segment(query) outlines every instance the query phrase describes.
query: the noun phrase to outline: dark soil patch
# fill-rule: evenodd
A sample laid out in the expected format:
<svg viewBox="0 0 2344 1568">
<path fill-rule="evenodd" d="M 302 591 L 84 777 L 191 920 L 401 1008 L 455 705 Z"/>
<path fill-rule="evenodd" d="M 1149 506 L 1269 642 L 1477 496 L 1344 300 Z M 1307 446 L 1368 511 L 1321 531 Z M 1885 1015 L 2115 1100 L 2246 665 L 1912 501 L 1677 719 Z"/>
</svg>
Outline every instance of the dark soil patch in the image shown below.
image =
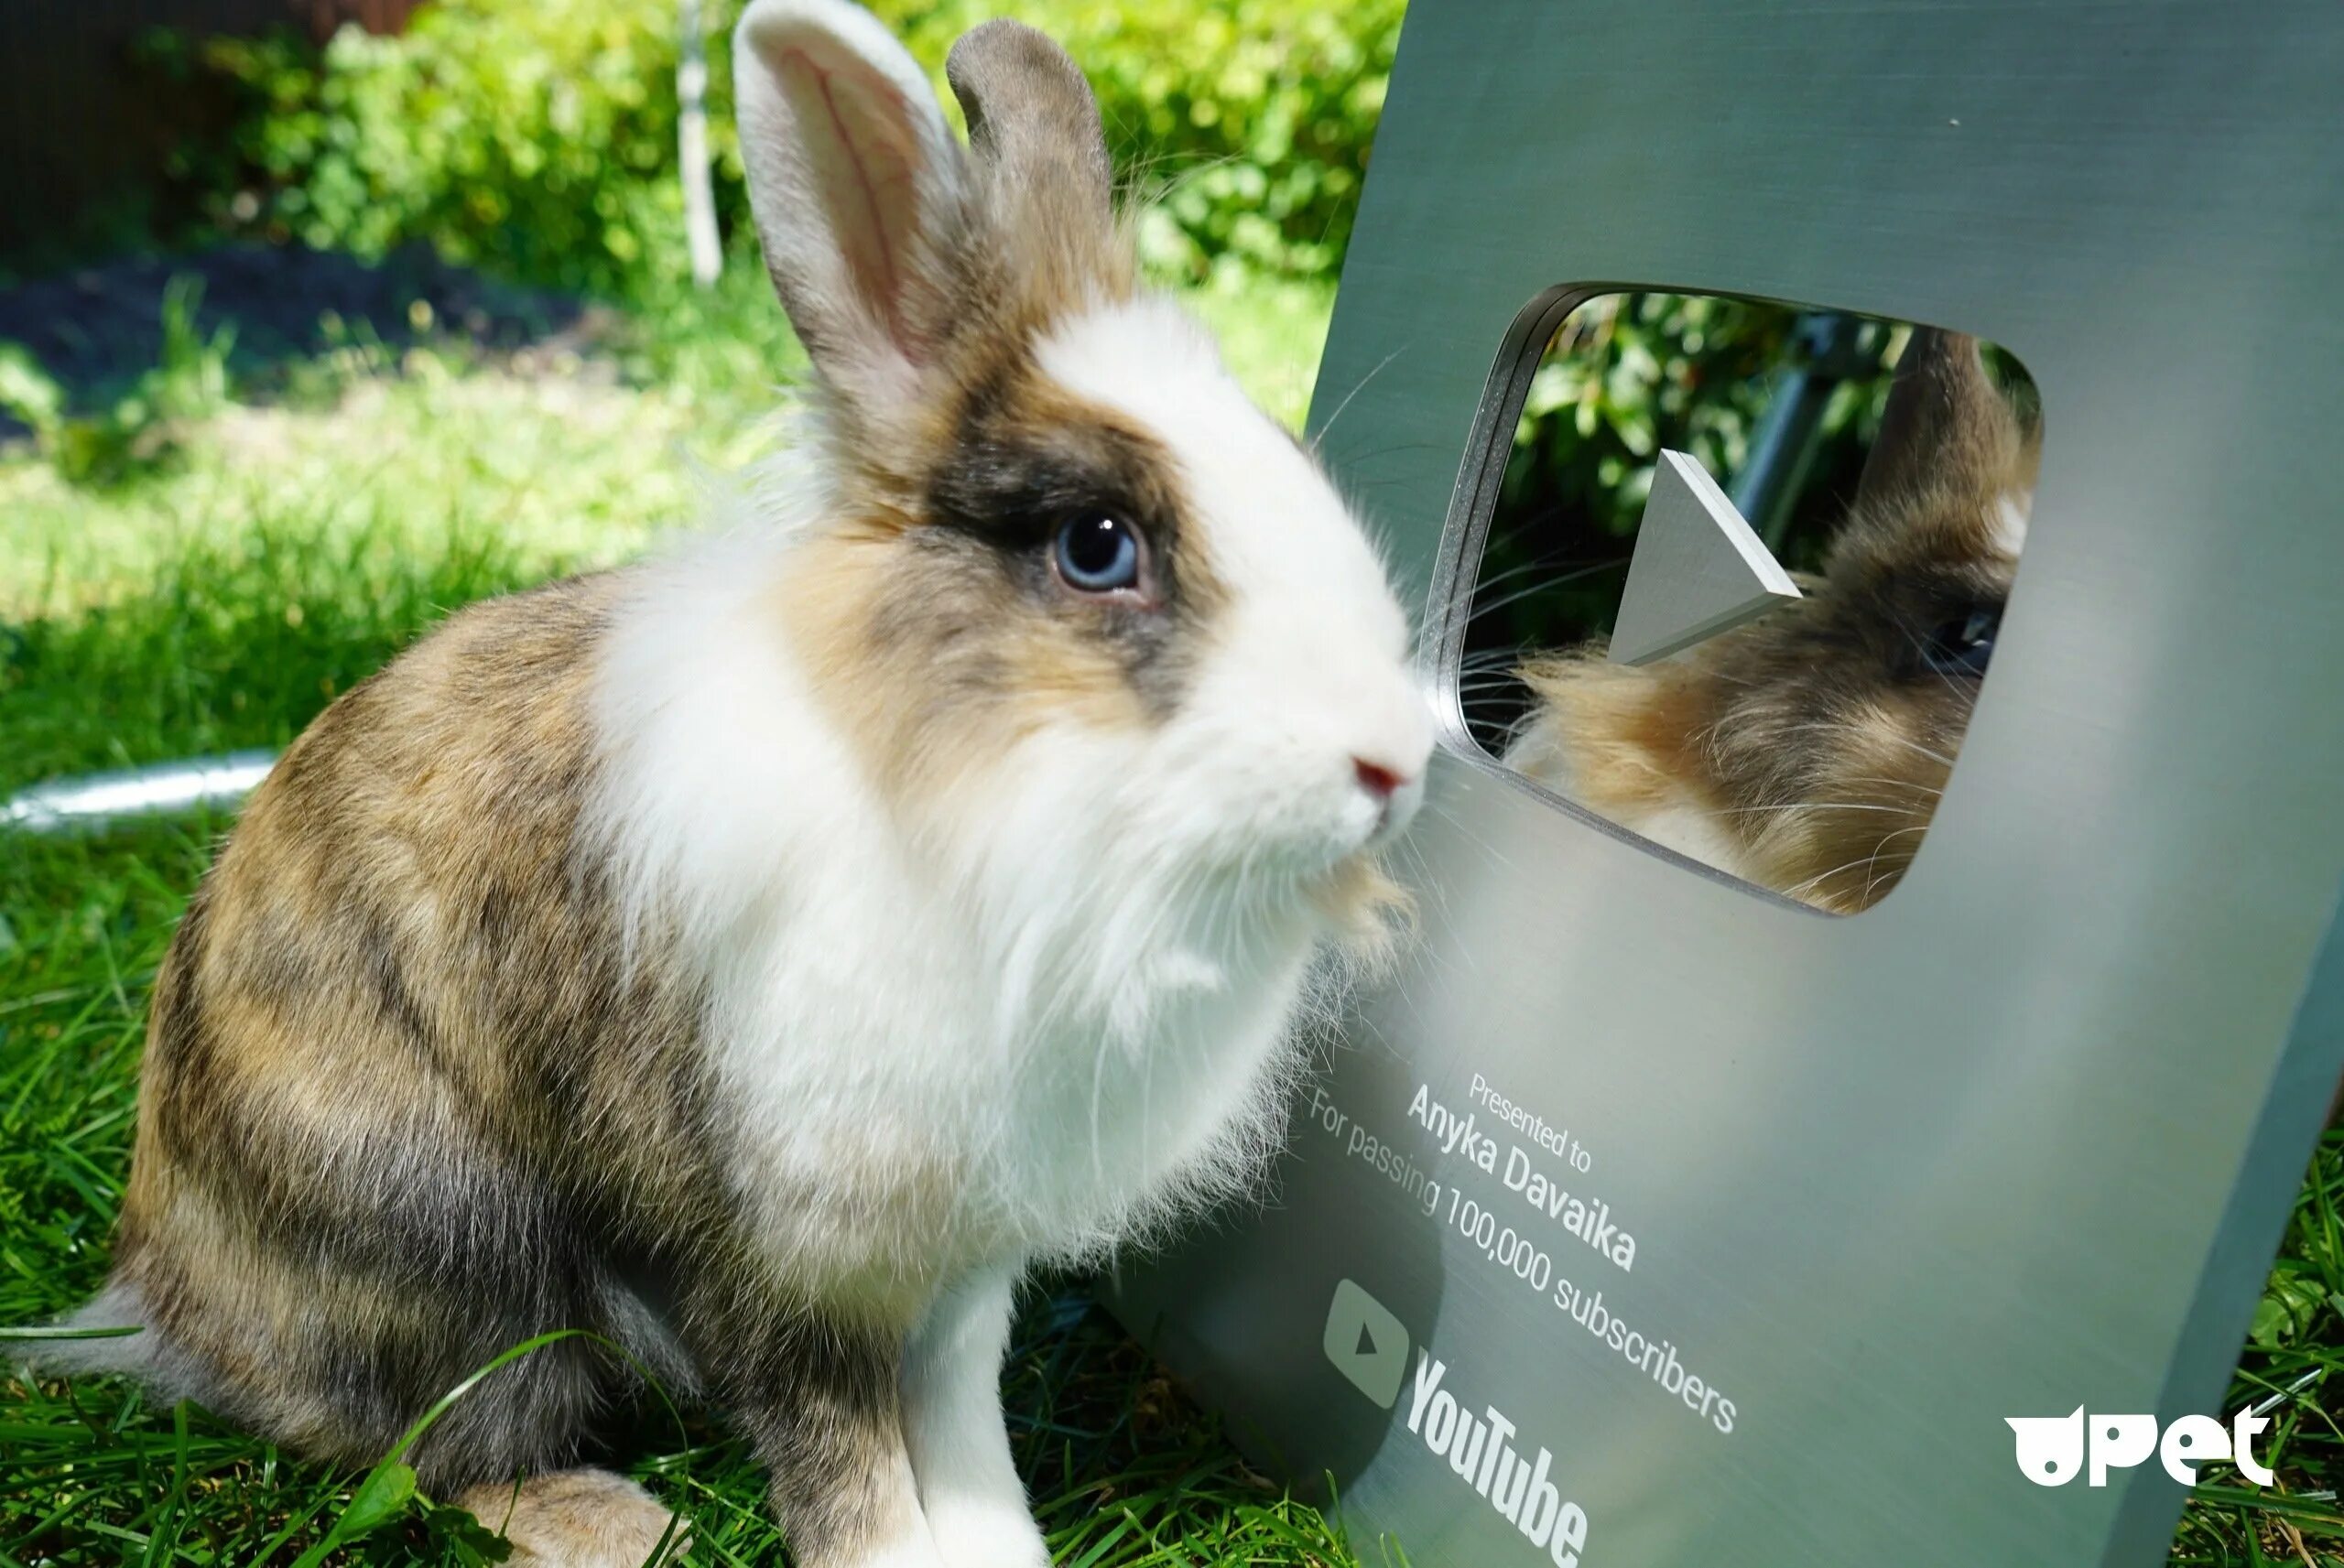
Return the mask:
<svg viewBox="0 0 2344 1568">
<path fill-rule="evenodd" d="M 158 362 L 165 293 L 174 277 L 191 277 L 202 286 L 194 322 L 207 338 L 225 324 L 235 330 L 230 369 L 242 386 L 266 389 L 272 372 L 342 342 L 376 341 L 395 351 L 422 341 L 458 341 L 494 355 L 538 347 L 579 346 L 593 334 L 597 314 L 578 299 L 494 282 L 415 248 L 374 264 L 345 254 L 290 247 L 236 245 L 183 254 L 129 257 L 0 288 L 0 338 L 26 347 L 65 391 L 70 413 L 87 413 L 106 405 Z"/>
</svg>

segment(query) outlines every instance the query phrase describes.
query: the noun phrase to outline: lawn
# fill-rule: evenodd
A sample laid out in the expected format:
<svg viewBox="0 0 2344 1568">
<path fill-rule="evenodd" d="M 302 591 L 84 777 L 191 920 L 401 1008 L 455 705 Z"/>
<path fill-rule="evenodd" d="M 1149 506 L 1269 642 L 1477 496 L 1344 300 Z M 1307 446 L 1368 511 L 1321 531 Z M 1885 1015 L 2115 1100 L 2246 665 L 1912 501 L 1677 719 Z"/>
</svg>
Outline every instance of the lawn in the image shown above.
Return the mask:
<svg viewBox="0 0 2344 1568">
<path fill-rule="evenodd" d="M 599 319 L 491 353 L 414 320 L 406 335 L 345 323 L 323 342 L 261 363 L 228 357 L 225 339 L 183 331 L 129 415 L 109 388 L 78 438 L 112 458 L 96 464 L 20 440 L 0 464 L 0 792 L 62 773 L 288 741 L 317 710 L 454 606 L 554 575 L 632 557 L 694 517 L 705 489 L 754 455 L 799 364 L 754 276 L 648 317 Z M 128 1153 L 146 994 L 166 939 L 225 820 L 183 818 L 97 837 L 0 840 L 0 1325 L 39 1322 L 77 1303 L 100 1281 Z M 392 1511 L 364 1537 L 320 1552 L 362 1478 L 295 1462 L 189 1408 L 157 1408 L 108 1379 L 36 1383 L 0 1383 L 0 1564 L 478 1561 L 482 1537 L 423 1498 Z M 1318 1513 L 1243 1464 L 1216 1428 L 1069 1280 L 1038 1291 L 1015 1340 L 1007 1400 L 1024 1467 L 1061 1563 L 1336 1564 L 1355 1560 Z M 2257 1496 L 2213 1471 L 2184 1520 L 2176 1563 L 2344 1563 L 2344 1528 L 2333 1503 L 2344 1444 L 2317 1389 L 2277 1411 L 2278 1489 Z M 2344 1140 L 2331 1135 L 2312 1169 L 2230 1404 L 2331 1368 L 2344 1346 Z M 692 1516 L 696 1562 L 772 1562 L 757 1472 L 720 1427 L 646 1426 L 633 1470 Z M 1299 422 L 1329 303 L 1323 288 L 1300 285 L 1199 295 L 1241 375 L 1283 416 Z"/>
</svg>

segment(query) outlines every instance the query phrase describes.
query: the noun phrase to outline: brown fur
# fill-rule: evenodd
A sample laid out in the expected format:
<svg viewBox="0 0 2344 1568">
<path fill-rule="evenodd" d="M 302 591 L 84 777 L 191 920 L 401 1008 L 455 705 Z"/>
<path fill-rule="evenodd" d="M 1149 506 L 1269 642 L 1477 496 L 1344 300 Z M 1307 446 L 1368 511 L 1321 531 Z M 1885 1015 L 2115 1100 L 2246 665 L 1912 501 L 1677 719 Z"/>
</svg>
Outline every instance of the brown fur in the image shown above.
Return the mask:
<svg viewBox="0 0 2344 1568">
<path fill-rule="evenodd" d="M 355 1464 L 379 1457 L 429 1403 L 507 1347 L 536 1335 L 581 1328 L 622 1345 L 680 1396 L 704 1390 L 744 1422 L 776 1476 L 776 1508 L 809 1563 L 890 1527 L 855 1502 L 862 1479 L 902 1469 L 893 1368 L 906 1322 L 862 1320 L 838 1303 L 816 1308 L 755 1266 L 722 1195 L 726 1116 L 701 1077 L 697 1000 L 665 982 L 653 932 L 624 952 L 608 879 L 579 822 L 594 769 L 585 707 L 592 648 L 624 579 L 605 576 L 474 607 L 322 714 L 265 783 L 190 908 L 158 978 L 111 1307 L 131 1306 L 156 1337 L 148 1375 L 305 1454 Z M 506 1365 L 458 1402 L 409 1452 L 427 1487 L 509 1492 L 512 1477 L 565 1466 L 592 1448 L 599 1418 L 641 1400 L 633 1365 L 574 1338 Z M 525 1495 L 534 1530 L 640 1532 L 642 1507 L 610 1509 L 612 1477 Z M 874 1483 L 870 1509 L 898 1493 Z"/>
<path fill-rule="evenodd" d="M 998 352 L 983 377 L 952 399 L 957 414 L 919 482 L 903 475 L 850 498 L 851 524 L 828 531 L 777 594 L 774 611 L 841 730 L 854 739 L 872 778 L 906 807 L 931 800 L 975 776 L 1006 744 L 1041 724 L 1072 721 L 1103 729 L 1149 724 L 1173 707 L 1181 687 L 1184 645 L 1203 635 L 1225 593 L 1191 542 L 1196 528 L 1172 454 L 1124 416 L 1074 396 L 1039 374 L 1023 342 Z M 1076 595 L 1046 570 L 1048 533 L 1070 514 L 1097 504 L 1145 529 L 1167 617 Z"/>
<path fill-rule="evenodd" d="M 1599 648 L 1530 661 L 1520 672 L 1540 701 L 1512 759 L 1598 812 L 1633 828 L 1665 809 L 1691 810 L 1733 845 L 1740 871 L 1768 886 L 1824 908 L 1848 914 L 1876 903 L 1904 874 L 1936 807 L 1976 703 L 1977 677 L 1934 668 L 1923 653 L 1936 628 L 2005 600 L 2017 561 L 2002 536 L 2001 508 L 2026 504 L 2038 446 L 1986 376 L 1974 341 L 1919 329 L 1911 340 L 1857 499 L 1819 579 L 1798 603 L 1701 645 L 1684 659 L 1638 669 L 1608 664 Z"/>
<path fill-rule="evenodd" d="M 1313 892 L 1313 900 L 1338 935 L 1340 952 L 1351 976 L 1374 979 L 1386 974 L 1414 930 L 1416 908 L 1413 895 L 1376 858 L 1362 856 L 1344 860 Z"/>
<path fill-rule="evenodd" d="M 582 1254 L 587 1236 L 629 1237 L 647 1257 L 707 1173 L 710 1128 L 693 1059 L 693 1000 L 621 971 L 607 886 L 573 838 L 591 758 L 584 705 L 588 649 L 608 607 L 612 579 L 598 578 L 475 608 L 320 717 L 262 786 L 177 933 L 157 986 L 115 1282 L 136 1292 L 152 1327 L 201 1366 L 204 1396 L 300 1448 L 355 1462 L 380 1454 L 428 1401 L 517 1339 L 563 1326 L 614 1327 L 602 1297 L 627 1287 Z M 582 1419 L 628 1380 L 586 1346 L 556 1346 L 499 1375 L 533 1431 L 504 1436 L 467 1400 L 427 1436 L 416 1457 L 425 1474 L 449 1479 L 561 1460 L 583 1439 Z M 642 1094 L 646 1075 L 671 1083 L 673 1095 Z"/>
<path fill-rule="evenodd" d="M 1071 82 L 1055 82 L 1056 93 L 1080 93 L 1088 118 L 1065 103 L 1024 101 L 989 116 L 964 97 L 973 133 L 978 200 L 952 217 L 960 229 L 935 257 L 949 275 L 921 290 L 904 330 L 917 339 L 927 395 L 898 401 L 866 398 L 825 368 L 824 325 L 837 306 L 810 294 L 801 280 L 776 275 L 798 335 L 807 341 L 849 484 L 848 507 L 880 523 L 921 512 L 932 480 L 963 438 L 973 405 L 996 403 L 1014 389 L 1034 388 L 1025 350 L 1056 322 L 1086 310 L 1131 301 L 1140 287 L 1133 234 L 1112 209 L 1109 186 L 1086 165 L 1107 163 L 1095 102 L 1062 50 L 1032 29 L 998 22 L 976 28 L 957 43 L 947 64 L 957 91 L 1004 90 L 1008 78 L 1035 96 L 1035 72 L 1053 57 Z M 1046 116 L 1094 138 L 1089 147 L 1050 153 L 1036 119 Z"/>
<path fill-rule="evenodd" d="M 825 417 L 842 479 L 841 522 L 811 547 L 805 567 L 776 596 L 773 612 L 877 785 L 907 809 L 931 808 L 1026 729 L 1067 719 L 1107 729 L 1149 722 L 1170 708 L 1183 675 L 1177 641 L 1199 634 L 1222 594 L 1194 548 L 1176 463 L 1155 438 L 1119 414 L 1072 395 L 1037 373 L 1032 345 L 1062 319 L 1134 298 L 1138 284 L 1132 234 L 1112 211 L 1111 172 L 1094 98 L 1064 52 L 1032 29 L 999 21 L 973 29 L 953 48 L 947 70 L 969 121 L 979 199 L 955 219 L 966 228 L 946 249 L 950 302 L 928 304 L 907 327 L 920 341 L 927 396 L 875 409 L 850 385 L 825 379 Z M 1173 611 L 1169 639 L 1118 606 L 1085 600 L 1036 571 L 1050 531 L 1072 512 L 1101 505 L 1145 530 Z M 776 277 L 802 332 L 831 308 L 794 280 Z"/>
<path fill-rule="evenodd" d="M 600 1470 L 573 1470 L 472 1487 L 456 1500 L 512 1544 L 505 1568 L 645 1568 L 684 1562 L 690 1541 L 682 1520 L 634 1483 Z"/>
<path fill-rule="evenodd" d="M 1070 59 L 1041 35 L 1004 19 L 981 25 L 955 44 L 947 65 L 949 82 L 964 111 L 999 244 L 1009 253 L 1003 273 L 1017 286 L 998 296 L 1043 319 L 1087 298 L 1128 299 L 1134 287 L 1134 250 L 1121 232 L 1099 220 L 1111 208 L 1112 173 L 1096 99 Z"/>
</svg>

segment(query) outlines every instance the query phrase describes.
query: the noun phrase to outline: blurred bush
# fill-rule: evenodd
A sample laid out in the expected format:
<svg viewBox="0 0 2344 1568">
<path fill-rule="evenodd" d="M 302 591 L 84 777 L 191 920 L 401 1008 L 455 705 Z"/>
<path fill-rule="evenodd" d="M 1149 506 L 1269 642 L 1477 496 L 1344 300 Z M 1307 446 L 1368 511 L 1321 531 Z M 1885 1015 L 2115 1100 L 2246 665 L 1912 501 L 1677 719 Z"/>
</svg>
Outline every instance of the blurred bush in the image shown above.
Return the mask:
<svg viewBox="0 0 2344 1568">
<path fill-rule="evenodd" d="M 174 174 L 222 228 L 373 256 L 420 239 L 451 260 L 533 283 L 622 297 L 671 291 L 686 273 L 676 151 L 678 33 L 672 0 L 436 0 L 396 38 L 344 28 L 320 52 L 290 34 L 193 45 L 195 67 L 230 85 L 237 101 L 232 136 L 183 153 Z M 1141 7 L 1102 0 L 878 0 L 876 8 L 939 81 L 949 45 L 966 28 L 1005 8 L 1063 41 L 1096 86 L 1119 170 L 1154 205 L 1142 231 L 1145 257 L 1158 276 L 1198 278 L 1228 265 L 1314 278 L 1339 267 L 1397 37 L 1404 0 L 1365 0 L 1340 9 L 1308 0 L 1185 0 Z M 745 249 L 746 201 L 730 114 L 728 32 L 742 0 L 711 0 L 709 15 L 712 143 L 720 213 L 735 250 Z"/>
</svg>

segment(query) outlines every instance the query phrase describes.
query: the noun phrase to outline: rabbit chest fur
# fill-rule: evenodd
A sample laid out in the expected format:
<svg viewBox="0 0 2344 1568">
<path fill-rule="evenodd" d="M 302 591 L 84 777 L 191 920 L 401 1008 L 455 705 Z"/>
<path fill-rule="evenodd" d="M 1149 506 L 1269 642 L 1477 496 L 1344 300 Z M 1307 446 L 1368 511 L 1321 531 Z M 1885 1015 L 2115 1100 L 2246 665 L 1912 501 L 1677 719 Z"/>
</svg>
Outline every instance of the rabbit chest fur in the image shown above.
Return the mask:
<svg viewBox="0 0 2344 1568">
<path fill-rule="evenodd" d="M 1187 867 L 1160 863 L 1123 816 L 1098 810 L 1097 776 L 1121 761 L 1072 727 L 1041 741 L 1050 757 L 997 798 L 951 803 L 984 814 L 981 833 L 906 836 L 828 715 L 769 608 L 789 570 L 787 544 L 752 535 L 647 573 L 615 625 L 597 704 L 613 744 L 589 807 L 595 838 L 612 847 L 628 925 L 677 946 L 704 989 L 704 1060 L 730 1110 L 727 1174 L 752 1232 L 782 1269 L 875 1300 L 1005 1257 L 1073 1260 L 1134 1235 L 1189 1195 L 1235 1187 L 1272 1136 L 1287 1026 L 1317 931 L 1308 911 L 1266 912 L 1242 932 L 1215 907 L 1194 903 Z"/>
</svg>

